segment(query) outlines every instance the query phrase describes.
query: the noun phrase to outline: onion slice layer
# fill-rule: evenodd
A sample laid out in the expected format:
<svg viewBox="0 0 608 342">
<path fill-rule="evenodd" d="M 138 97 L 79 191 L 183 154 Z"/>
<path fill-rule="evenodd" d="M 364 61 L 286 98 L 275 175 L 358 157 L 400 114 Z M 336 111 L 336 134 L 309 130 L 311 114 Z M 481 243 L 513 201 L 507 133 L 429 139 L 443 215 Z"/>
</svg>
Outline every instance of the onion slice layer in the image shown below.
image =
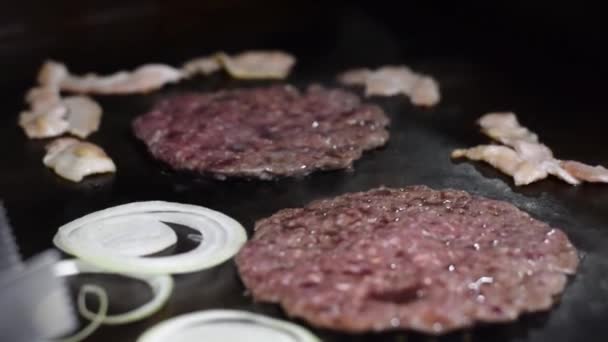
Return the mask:
<svg viewBox="0 0 608 342">
<path fill-rule="evenodd" d="M 71 336 L 56 340 L 56 342 L 79 342 L 84 340 L 96 331 L 106 318 L 108 307 L 109 306 L 107 294 L 104 289 L 98 286 L 90 284 L 84 284 L 81 288 L 78 295 L 78 304 L 85 303 L 87 294 L 92 294 L 99 298 L 99 308 L 97 313 L 94 313 L 90 323 L 81 330 Z"/>
<path fill-rule="evenodd" d="M 270 341 L 277 342 L 320 342 L 320 340 L 309 331 L 293 323 L 264 316 L 244 311 L 230 310 L 207 310 L 182 315 L 162 322 L 148 330 L 140 336 L 137 342 L 163 342 L 167 341 L 178 342 L 213 341 L 233 341 L 264 342 Z"/>
<path fill-rule="evenodd" d="M 167 302 L 173 290 L 174 284 L 172 277 L 168 275 L 155 275 L 157 276 L 129 274 L 125 276 L 145 282 L 151 288 L 153 295 L 153 299 L 141 306 L 133 310 L 121 314 L 109 315 L 105 313 L 101 320 L 101 324 L 112 325 L 126 324 L 147 318 L 160 310 L 163 305 Z M 92 273 L 99 274 L 114 274 L 114 272 L 106 271 L 77 259 L 59 261 L 55 267 L 56 275 L 62 277 L 71 276 L 81 274 L 88 274 Z M 83 297 L 79 295 L 78 304 L 78 309 L 81 315 L 89 320 L 94 321 L 99 320 L 99 313 L 92 312 L 87 308 Z M 100 298 L 99 290 L 87 291 L 97 294 Z"/>
<path fill-rule="evenodd" d="M 149 201 L 147 202 L 136 202 L 109 208 L 85 216 L 60 227 L 54 238 L 54 244 L 60 249 L 98 267 L 111 271 L 128 274 L 170 274 L 194 272 L 215 266 L 234 256 L 247 240 L 246 230 L 237 221 L 219 212 L 199 206 L 160 201 Z M 141 251 L 152 252 L 156 251 L 165 244 L 154 244 L 155 248 L 148 248 L 151 241 L 156 241 L 155 235 L 149 233 L 160 223 L 173 223 L 189 227 L 199 232 L 202 236 L 202 240 L 196 248 L 181 254 L 158 257 L 145 257 Z M 99 239 L 94 238 L 95 234 L 101 231 L 100 227 L 108 227 L 114 225 L 130 226 L 124 239 L 114 235 L 111 243 L 107 244 L 107 236 L 100 232 Z M 125 242 L 130 248 L 120 248 L 121 253 L 117 253 L 116 246 Z M 130 254 L 125 251 L 142 249 L 136 255 Z"/>
</svg>

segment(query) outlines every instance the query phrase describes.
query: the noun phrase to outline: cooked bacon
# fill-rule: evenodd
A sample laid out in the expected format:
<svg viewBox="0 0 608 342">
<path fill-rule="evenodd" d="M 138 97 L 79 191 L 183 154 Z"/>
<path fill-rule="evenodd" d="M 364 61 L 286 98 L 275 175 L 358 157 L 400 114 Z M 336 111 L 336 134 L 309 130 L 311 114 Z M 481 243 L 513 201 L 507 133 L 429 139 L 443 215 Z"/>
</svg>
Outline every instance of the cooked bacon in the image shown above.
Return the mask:
<svg viewBox="0 0 608 342">
<path fill-rule="evenodd" d="M 367 96 L 377 95 L 382 96 L 393 96 L 401 93 L 409 96 L 415 84 L 418 80 L 419 76 L 412 72 L 408 67 L 402 66 L 385 66 L 371 73 L 365 82 L 365 92 Z"/>
<path fill-rule="evenodd" d="M 62 99 L 59 94 L 59 90 L 48 85 L 34 88 L 27 93 L 26 100 L 30 105 L 30 110 L 21 112 L 19 119 L 19 124 L 24 130 L 27 136 L 31 138 L 46 138 L 59 136 L 68 132 L 79 137 L 84 138 L 97 130 L 100 124 L 102 109 L 95 101 L 87 97 L 81 96 L 75 96 Z"/>
<path fill-rule="evenodd" d="M 555 158 L 552 151 L 545 145 L 539 142 L 537 135 L 520 125 L 514 113 L 510 112 L 494 112 L 482 116 L 477 122 L 482 128 L 483 133 L 508 146 L 482 145 L 468 149 L 457 149 L 452 154 L 453 158 L 465 157 L 471 160 L 478 160 L 485 161 L 501 171 L 513 177 L 516 185 L 526 185 L 545 178 L 549 175 L 555 176 L 570 184 L 575 185 L 579 184 L 583 181 L 592 182 L 608 182 L 608 169 L 598 165 L 594 167 L 575 161 L 561 161 Z"/>
<path fill-rule="evenodd" d="M 186 77 L 191 77 L 198 74 L 208 75 L 220 70 L 221 69 L 221 65 L 217 57 L 213 56 L 204 56 L 206 57 L 201 57 L 190 60 L 183 64 L 182 71 Z"/>
<path fill-rule="evenodd" d="M 234 56 L 230 56 L 222 52 L 218 53 L 217 57 L 226 70 L 232 77 L 240 79 L 285 79 L 289 74 L 296 61 L 295 57 L 287 53 L 280 51 L 272 51 L 253 50 L 244 52 Z"/>
<path fill-rule="evenodd" d="M 582 181 L 591 182 L 599 182 L 608 183 L 608 170 L 604 167 L 599 165 L 595 166 L 591 166 L 580 162 L 567 160 L 565 161 L 560 161 L 561 167 L 577 179 Z"/>
<path fill-rule="evenodd" d="M 512 112 L 491 112 L 481 117 L 478 121 L 478 123 L 483 133 L 496 140 L 506 145 L 510 145 L 515 141 L 519 141 L 538 142 L 538 136 L 525 127 L 521 126 L 517 119 L 516 115 Z"/>
<path fill-rule="evenodd" d="M 547 173 L 545 169 L 530 161 L 524 159 L 514 150 L 506 146 L 494 145 L 482 145 L 467 149 L 457 149 L 452 152 L 452 158 L 465 158 L 476 161 L 483 161 L 498 169 L 505 174 L 513 177 L 516 185 L 526 185 L 547 177 Z"/>
<path fill-rule="evenodd" d="M 452 152 L 452 158 L 465 158 L 476 161 L 484 161 L 504 173 L 513 177 L 516 186 L 527 185 L 545 178 L 550 174 L 554 175 L 572 184 L 578 184 L 579 182 L 562 169 L 554 159 L 550 158 L 546 158 L 545 151 L 537 150 L 538 146 L 526 146 L 531 154 L 522 153 L 519 151 L 506 146 L 496 145 L 482 145 L 467 149 L 457 149 Z"/>
<path fill-rule="evenodd" d="M 37 78 L 39 84 L 46 88 L 59 89 L 61 83 L 69 74 L 67 69 L 65 65 L 56 61 L 49 60 L 44 63 L 39 72 Z"/>
<path fill-rule="evenodd" d="M 372 73 L 371 69 L 363 68 L 354 69 L 344 72 L 338 76 L 338 82 L 348 85 L 364 85 Z"/>
<path fill-rule="evenodd" d="M 38 75 L 39 86 L 33 88 L 27 94 L 25 100 L 30 105 L 30 109 L 21 113 L 19 119 L 19 124 L 29 138 L 45 138 L 59 136 L 68 132 L 79 137 L 84 138 L 98 129 L 100 124 L 102 109 L 95 101 L 88 97 L 80 96 L 61 98 L 60 91 L 65 90 L 83 93 L 111 94 L 141 92 L 155 89 L 169 82 L 174 82 L 182 77 L 181 72 L 168 66 L 156 64 L 144 65 L 131 73 L 122 71 L 108 76 L 98 76 L 91 74 L 82 77 L 70 75 L 68 70 L 63 64 L 53 61 L 47 61 L 43 65 Z"/>
<path fill-rule="evenodd" d="M 439 87 L 438 83 L 433 78 L 426 76 L 421 76 L 416 82 L 411 92 L 410 97 L 412 103 L 417 106 L 433 106 L 440 102 L 441 95 L 440 97 Z"/>
<path fill-rule="evenodd" d="M 143 93 L 158 89 L 169 83 L 174 83 L 182 79 L 183 75 L 181 71 L 170 66 L 161 64 L 147 64 L 137 68 L 133 72 L 121 71 L 109 75 L 103 76 L 95 74 L 89 74 L 82 76 L 67 75 L 60 84 L 62 90 L 80 93 L 101 94 L 122 94 Z"/>
<path fill-rule="evenodd" d="M 575 185 L 580 183 L 578 180 L 561 167 L 559 161 L 555 159 L 551 150 L 545 145 L 537 142 L 533 142 L 522 140 L 512 140 L 511 145 L 522 159 L 527 162 L 527 167 L 539 169 L 538 173 L 544 173 L 545 177 L 549 174 L 553 175 L 567 182 L 567 183 Z"/>
<path fill-rule="evenodd" d="M 33 88 L 27 93 L 25 98 L 26 102 L 30 104 L 31 111 L 37 113 L 48 112 L 61 103 L 61 98 L 58 89 L 47 86 L 42 86 Z"/>
<path fill-rule="evenodd" d="M 102 173 L 115 172 L 116 168 L 115 164 L 101 148 L 91 143 L 82 141 L 72 138 L 59 138 L 47 145 L 47 152 L 43 159 L 43 163 L 48 167 L 54 170 L 56 174 L 64 178 L 75 182 L 79 182 L 85 177 L 89 175 Z"/>
<path fill-rule="evenodd" d="M 27 136 L 31 138 L 44 138 L 58 136 L 63 134 L 68 131 L 69 125 L 67 118 L 67 109 L 62 105 L 56 105 L 58 106 L 48 107 L 46 111 L 24 111 L 19 114 L 19 124 L 23 129 Z"/>
<path fill-rule="evenodd" d="M 506 146 L 494 145 L 481 145 L 467 149 L 456 149 L 451 153 L 452 158 L 465 158 L 476 161 L 484 161 L 508 175 L 513 176 L 517 171 L 518 167 L 522 160 L 514 150 Z"/>
<path fill-rule="evenodd" d="M 47 61 L 43 65 L 38 75 L 38 82 L 43 88 L 70 91 L 80 93 L 113 94 L 143 92 L 161 87 L 164 83 L 174 82 L 181 78 L 181 72 L 169 66 L 158 64 L 149 64 L 141 66 L 132 72 L 120 71 L 109 75 L 103 76 L 91 73 L 82 76 L 72 75 L 64 64 L 54 61 Z"/>
<path fill-rule="evenodd" d="M 435 106 L 440 100 L 440 92 L 438 83 L 432 77 L 414 72 L 408 66 L 388 65 L 375 70 L 371 70 L 362 68 L 349 70 L 338 75 L 338 81 L 343 84 L 348 85 L 365 85 L 365 96 L 393 96 L 399 94 L 403 94 L 409 97 L 412 103 L 417 106 Z"/>
<path fill-rule="evenodd" d="M 62 104 L 66 107 L 67 111 L 68 131 L 72 134 L 81 138 L 85 138 L 92 133 L 98 130 L 100 124 L 102 113 L 102 109 L 97 102 L 86 96 L 71 96 L 62 100 Z"/>
</svg>

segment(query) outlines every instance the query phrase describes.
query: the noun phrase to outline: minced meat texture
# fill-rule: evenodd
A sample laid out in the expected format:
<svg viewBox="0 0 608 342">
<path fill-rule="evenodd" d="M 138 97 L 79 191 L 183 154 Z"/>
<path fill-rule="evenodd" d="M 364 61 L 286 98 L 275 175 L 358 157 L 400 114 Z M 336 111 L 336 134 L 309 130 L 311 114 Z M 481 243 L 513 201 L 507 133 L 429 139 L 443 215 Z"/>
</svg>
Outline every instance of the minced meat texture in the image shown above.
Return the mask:
<svg viewBox="0 0 608 342">
<path fill-rule="evenodd" d="M 350 92 L 313 85 L 302 93 L 292 86 L 284 84 L 248 89 L 225 90 L 209 93 L 195 93 L 172 96 L 160 102 L 149 112 L 135 119 L 133 126 L 135 135 L 145 143 L 153 156 L 179 170 L 189 170 L 222 178 L 229 177 L 239 177 L 269 179 L 282 176 L 299 176 L 308 174 L 316 170 L 325 170 L 349 168 L 365 151 L 384 145 L 390 136 L 386 128 L 390 121 L 381 108 L 375 105 L 361 103 L 360 98 Z"/>
<path fill-rule="evenodd" d="M 236 260 L 240 276 L 256 301 L 279 303 L 289 316 L 301 318 L 316 326 L 349 332 L 361 332 L 391 330 L 414 330 L 431 334 L 441 334 L 471 326 L 477 322 L 496 322 L 513 321 L 522 313 L 549 309 L 566 285 L 567 275 L 575 273 L 578 263 L 577 252 L 563 232 L 533 218 L 509 203 L 475 196 L 456 190 L 434 190 L 425 186 L 413 186 L 400 189 L 378 188 L 365 192 L 346 194 L 335 198 L 316 201 L 303 208 L 285 209 L 256 223 L 254 236 L 237 255 Z"/>
</svg>

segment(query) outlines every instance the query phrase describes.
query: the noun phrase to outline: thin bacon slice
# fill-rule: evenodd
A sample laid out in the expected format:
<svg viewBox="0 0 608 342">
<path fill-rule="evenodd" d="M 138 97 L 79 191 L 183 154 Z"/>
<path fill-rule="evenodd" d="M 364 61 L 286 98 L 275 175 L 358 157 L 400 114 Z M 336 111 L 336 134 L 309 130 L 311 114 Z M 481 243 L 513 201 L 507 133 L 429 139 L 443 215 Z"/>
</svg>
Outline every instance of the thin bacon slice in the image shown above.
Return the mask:
<svg viewBox="0 0 608 342">
<path fill-rule="evenodd" d="M 478 123 L 483 133 L 496 140 L 506 145 L 510 145 L 515 141 L 519 141 L 538 142 L 538 136 L 525 127 L 521 126 L 516 116 L 513 112 L 491 112 L 481 117 L 478 121 Z"/>
<path fill-rule="evenodd" d="M 90 98 L 85 96 L 70 96 L 62 100 L 62 103 L 67 109 L 68 132 L 81 138 L 85 138 L 92 133 L 98 130 L 101 121 L 102 109 L 99 104 Z"/>
<path fill-rule="evenodd" d="M 507 146 L 483 145 L 468 149 L 455 150 L 452 154 L 453 158 L 467 158 L 471 160 L 478 160 L 485 161 L 501 171 L 513 177 L 516 185 L 526 185 L 545 178 L 549 175 L 555 176 L 572 185 L 577 185 L 584 181 L 589 182 L 603 182 L 608 183 L 608 170 L 602 166 L 591 166 L 575 161 L 562 161 L 555 158 L 552 151 L 545 145 L 538 141 L 538 136 L 519 123 L 514 113 L 510 112 L 493 112 L 483 116 L 477 121 L 486 135 L 502 143 Z"/>
<path fill-rule="evenodd" d="M 103 149 L 91 143 L 72 138 L 59 138 L 47 145 L 47 152 L 43 159 L 43 163 L 48 167 L 54 170 L 56 174 L 66 179 L 76 182 L 80 182 L 87 176 L 94 174 L 107 173 L 116 171 L 116 167 L 114 163 L 108 156 Z"/>
<path fill-rule="evenodd" d="M 549 174 L 553 175 L 572 185 L 576 185 L 581 182 L 578 180 L 561 167 L 559 161 L 555 159 L 551 150 L 545 145 L 537 142 L 533 142 L 522 140 L 512 140 L 511 145 L 522 159 L 526 162 L 528 168 L 534 168 L 538 170 L 539 174 L 544 172 L 545 176 L 544 178 Z"/>
<path fill-rule="evenodd" d="M 238 79 L 285 79 L 289 74 L 296 61 L 295 57 L 285 52 L 272 50 L 268 51 L 258 50 L 252 50 L 234 56 L 230 56 L 226 53 L 220 52 L 216 55 L 220 62 L 231 76 Z"/>
<path fill-rule="evenodd" d="M 413 72 L 408 67 L 402 66 L 385 66 L 371 73 L 365 82 L 365 92 L 366 96 L 378 95 L 381 96 L 393 96 L 401 93 L 409 96 L 418 80 L 419 76 Z"/>
<path fill-rule="evenodd" d="M 62 81 L 66 78 L 69 74 L 67 67 L 63 64 L 53 60 L 49 60 L 44 63 L 39 72 L 37 78 L 39 84 L 45 88 L 59 89 Z"/>
<path fill-rule="evenodd" d="M 24 111 L 19 114 L 19 124 L 22 128 L 27 136 L 31 138 L 44 138 L 58 136 L 63 134 L 69 130 L 69 124 L 67 120 L 67 109 L 62 105 L 56 105 L 58 106 L 49 107 L 44 111 Z"/>
<path fill-rule="evenodd" d="M 190 60 L 183 64 L 182 69 L 183 74 L 187 77 L 191 77 L 199 74 L 208 75 L 218 71 L 221 69 L 221 65 L 216 56 L 205 56 Z"/>
<path fill-rule="evenodd" d="M 608 169 L 600 165 L 594 166 L 588 165 L 580 162 L 567 160 L 565 161 L 560 161 L 561 167 L 574 177 L 582 181 L 591 182 L 597 182 L 608 183 Z"/>
<path fill-rule="evenodd" d="M 427 76 L 423 76 L 418 79 L 410 93 L 410 99 L 413 104 L 417 106 L 426 106 L 430 107 L 440 102 L 441 96 L 439 90 L 439 86 L 436 80 Z"/>
<path fill-rule="evenodd" d="M 348 85 L 364 85 L 372 73 L 371 69 L 363 68 L 354 69 L 344 72 L 338 76 L 338 81 L 343 84 Z"/>
<path fill-rule="evenodd" d="M 452 158 L 465 158 L 476 161 L 484 161 L 508 175 L 513 176 L 517 171 L 518 167 L 522 160 L 518 154 L 512 149 L 506 146 L 494 145 L 480 145 L 475 147 L 466 149 L 456 149 L 451 153 Z"/>
<path fill-rule="evenodd" d="M 482 116 L 478 121 L 483 133 L 496 140 L 504 144 L 512 147 L 526 163 L 524 169 L 530 169 L 522 174 L 524 178 L 519 182 L 522 184 L 526 183 L 527 176 L 533 173 L 533 168 L 538 176 L 545 175 L 541 178 L 530 178 L 535 181 L 545 178 L 550 174 L 559 178 L 572 185 L 576 185 L 581 182 L 575 178 L 562 168 L 550 149 L 545 145 L 538 141 L 538 136 L 519 123 L 515 114 L 511 112 L 494 112 Z"/>
<path fill-rule="evenodd" d="M 530 184 L 536 181 L 546 178 L 548 174 L 546 170 L 535 163 L 524 159 L 513 149 L 507 146 L 495 145 L 481 145 L 467 149 L 457 149 L 452 152 L 452 158 L 465 158 L 476 161 L 483 161 L 496 168 L 507 175 L 512 176 L 517 186 Z"/>
<path fill-rule="evenodd" d="M 36 112 L 46 112 L 50 110 L 61 103 L 61 99 L 58 89 L 48 86 L 41 86 L 33 88 L 27 93 L 25 98 L 26 102 L 30 105 L 31 111 Z"/>
<path fill-rule="evenodd" d="M 122 94 L 143 93 L 158 89 L 169 83 L 174 83 L 182 79 L 183 75 L 181 71 L 170 66 L 161 64 L 147 64 L 137 68 L 133 72 L 124 71 L 120 71 L 110 75 L 102 76 L 95 74 L 89 74 L 82 76 L 69 75 L 59 84 L 62 90 L 80 93 L 103 94 Z"/>
<path fill-rule="evenodd" d="M 59 90 L 49 85 L 34 88 L 27 93 L 26 100 L 30 105 L 30 109 L 22 112 L 19 116 L 19 124 L 24 130 L 27 136 L 31 138 L 44 138 L 60 136 L 68 132 L 81 138 L 85 138 L 99 128 L 102 113 L 102 109 L 95 101 L 90 98 L 82 96 L 74 96 L 63 99 L 59 96 Z"/>
<path fill-rule="evenodd" d="M 348 85 L 365 85 L 365 96 L 393 96 L 399 94 L 403 94 L 409 97 L 412 103 L 417 106 L 433 106 L 439 103 L 441 97 L 438 83 L 432 77 L 412 71 L 409 67 L 401 65 L 388 65 L 375 70 L 371 70 L 363 68 L 349 70 L 338 75 L 338 81 L 343 84 Z"/>
</svg>

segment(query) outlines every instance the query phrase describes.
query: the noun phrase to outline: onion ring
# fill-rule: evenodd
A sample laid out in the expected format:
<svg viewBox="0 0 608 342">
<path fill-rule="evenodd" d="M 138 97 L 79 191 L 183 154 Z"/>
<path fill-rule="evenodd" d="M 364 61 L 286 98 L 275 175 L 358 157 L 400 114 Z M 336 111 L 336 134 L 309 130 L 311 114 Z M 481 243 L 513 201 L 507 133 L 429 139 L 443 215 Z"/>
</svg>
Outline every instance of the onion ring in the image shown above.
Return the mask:
<svg viewBox="0 0 608 342">
<path fill-rule="evenodd" d="M 107 316 L 108 306 L 108 299 L 107 294 L 104 289 L 98 286 L 90 284 L 86 284 L 81 287 L 78 296 L 78 303 L 84 303 L 88 292 L 97 296 L 99 300 L 99 308 L 97 313 L 92 313 L 91 322 L 81 330 L 74 334 L 74 335 L 56 340 L 58 342 L 80 342 L 88 337 L 102 325 Z"/>
<path fill-rule="evenodd" d="M 168 300 L 172 292 L 174 285 L 172 277 L 168 275 L 149 276 L 131 274 L 133 275 L 124 275 L 144 282 L 149 286 L 153 293 L 153 299 L 145 304 L 135 309 L 122 314 L 110 315 L 105 314 L 100 324 L 109 325 L 113 325 L 126 324 L 146 318 L 157 312 Z M 103 270 L 77 259 L 59 261 L 55 267 L 55 274 L 62 277 L 71 276 L 85 273 L 114 274 L 113 272 Z M 99 315 L 91 311 L 87 308 L 83 297 L 79 297 L 78 304 L 78 310 L 82 316 L 92 321 L 96 320 Z"/>
<path fill-rule="evenodd" d="M 178 316 L 162 322 L 146 331 L 138 338 L 137 342 L 163 342 L 167 341 L 178 342 L 211 341 L 247 341 L 254 342 L 258 341 L 295 342 L 320 342 L 321 340 L 306 329 L 293 323 L 243 311 L 231 310 L 206 310 Z"/>
<path fill-rule="evenodd" d="M 234 256 L 246 241 L 247 237 L 245 229 L 235 220 L 219 212 L 203 207 L 191 205 L 159 201 L 135 202 L 106 209 L 85 216 L 60 227 L 53 241 L 58 248 L 103 269 L 126 274 L 166 274 L 185 273 L 197 271 L 215 266 Z M 133 224 L 137 225 L 136 221 L 143 218 L 153 218 L 162 222 L 171 222 L 187 226 L 200 232 L 203 238 L 200 244 L 191 251 L 175 255 L 160 257 L 148 257 L 136 255 L 117 254 L 113 249 L 90 239 L 83 239 L 79 231 L 83 229 L 91 229 L 99 226 L 103 221 L 110 222 L 114 220 L 132 220 Z M 139 225 L 140 229 L 145 230 L 145 226 Z"/>
</svg>

